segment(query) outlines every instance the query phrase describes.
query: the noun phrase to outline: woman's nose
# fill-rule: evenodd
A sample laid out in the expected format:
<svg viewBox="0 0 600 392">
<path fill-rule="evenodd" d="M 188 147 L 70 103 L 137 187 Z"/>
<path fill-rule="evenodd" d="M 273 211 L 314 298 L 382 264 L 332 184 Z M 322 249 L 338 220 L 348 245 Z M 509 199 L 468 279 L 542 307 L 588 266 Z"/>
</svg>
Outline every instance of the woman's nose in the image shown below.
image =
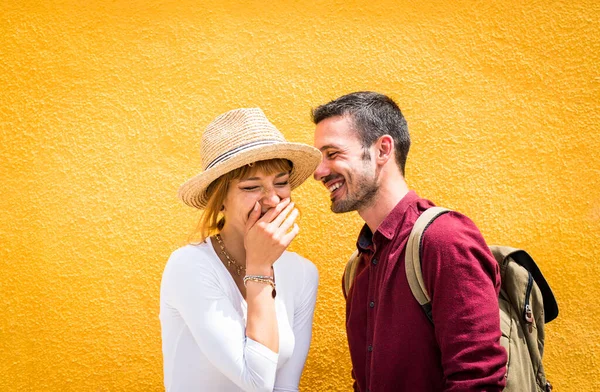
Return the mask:
<svg viewBox="0 0 600 392">
<path fill-rule="evenodd" d="M 270 188 L 265 188 L 263 195 L 260 202 L 263 205 L 271 208 L 276 206 L 281 200 L 281 198 L 277 193 L 274 187 L 268 187 Z"/>
</svg>

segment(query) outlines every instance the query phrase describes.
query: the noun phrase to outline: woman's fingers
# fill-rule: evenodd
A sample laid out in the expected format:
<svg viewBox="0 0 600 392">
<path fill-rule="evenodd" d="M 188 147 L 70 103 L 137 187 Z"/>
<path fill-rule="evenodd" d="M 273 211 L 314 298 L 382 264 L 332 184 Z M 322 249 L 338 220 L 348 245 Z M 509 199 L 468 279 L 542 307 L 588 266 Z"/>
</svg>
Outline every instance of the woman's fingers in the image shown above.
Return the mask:
<svg viewBox="0 0 600 392">
<path fill-rule="evenodd" d="M 285 245 L 286 247 L 289 246 L 289 245 L 299 232 L 299 226 L 295 223 L 294 222 L 292 230 L 287 233 L 282 237 L 282 241 Z"/>
<path fill-rule="evenodd" d="M 254 226 L 254 225 L 258 220 L 260 216 L 260 209 L 261 211 L 260 204 L 256 202 L 253 209 L 250 214 L 248 219 L 246 223 L 246 232 L 248 232 L 248 230 Z"/>
<path fill-rule="evenodd" d="M 272 224 L 277 228 L 277 227 L 281 226 L 282 223 L 290 213 L 294 207 L 294 203 L 290 202 L 285 208 L 285 209 L 278 214 L 273 220 L 271 223 Z"/>
<path fill-rule="evenodd" d="M 272 208 L 265 213 L 266 214 L 259 219 L 264 222 L 269 223 L 278 216 L 280 215 L 281 211 L 289 205 L 291 200 L 290 198 L 285 198 L 287 199 L 284 199 L 273 208 Z"/>
<path fill-rule="evenodd" d="M 279 227 L 279 231 L 281 235 L 282 235 L 286 234 L 291 227 L 295 224 L 295 220 L 298 216 L 299 215 L 299 211 L 298 210 L 294 208 L 287 216 L 284 221 L 283 221 Z M 286 210 L 279 215 L 278 218 L 282 216 L 286 213 L 287 207 Z M 290 206 L 292 206 L 293 207 L 291 203 Z"/>
<path fill-rule="evenodd" d="M 270 265 L 278 259 L 298 233 L 299 228 L 295 221 L 299 214 L 299 212 L 290 201 L 289 198 L 281 201 L 278 205 L 266 212 L 264 216 L 260 217 L 261 207 L 257 204 L 251 212 L 247 223 L 244 244 L 246 248 L 246 256 L 247 268 L 252 267 L 252 268 L 266 265 Z"/>
</svg>

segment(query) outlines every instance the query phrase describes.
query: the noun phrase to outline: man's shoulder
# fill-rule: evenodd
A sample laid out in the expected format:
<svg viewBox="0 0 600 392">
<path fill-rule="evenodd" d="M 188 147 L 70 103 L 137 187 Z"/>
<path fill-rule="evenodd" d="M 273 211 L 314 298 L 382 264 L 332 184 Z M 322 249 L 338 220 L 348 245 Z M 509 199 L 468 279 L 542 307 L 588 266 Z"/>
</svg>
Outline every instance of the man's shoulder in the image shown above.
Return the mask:
<svg viewBox="0 0 600 392">
<path fill-rule="evenodd" d="M 469 241 L 481 237 L 481 233 L 473 221 L 465 215 L 459 212 L 452 210 L 437 217 L 426 229 L 423 236 L 423 243 L 426 243 L 430 246 L 437 246 L 444 247 L 453 244 L 451 243 Z"/>
<path fill-rule="evenodd" d="M 482 270 L 499 289 L 499 271 L 498 266 L 483 236 L 473 221 L 463 214 L 454 211 L 450 211 L 439 216 L 426 230 L 422 238 L 421 247 L 421 262 L 424 279 L 434 292 L 434 281 L 441 282 L 468 280 L 475 276 L 480 276 Z"/>
<path fill-rule="evenodd" d="M 497 265 L 483 236 L 473 221 L 464 214 L 454 211 L 450 211 L 439 216 L 426 228 L 421 241 L 421 250 L 422 262 L 424 266 L 429 266 L 437 265 L 442 268 L 447 265 L 455 269 L 459 264 L 467 268 L 474 267 L 488 269 L 492 275 Z M 424 267 L 422 271 L 427 272 L 428 268 Z"/>
</svg>

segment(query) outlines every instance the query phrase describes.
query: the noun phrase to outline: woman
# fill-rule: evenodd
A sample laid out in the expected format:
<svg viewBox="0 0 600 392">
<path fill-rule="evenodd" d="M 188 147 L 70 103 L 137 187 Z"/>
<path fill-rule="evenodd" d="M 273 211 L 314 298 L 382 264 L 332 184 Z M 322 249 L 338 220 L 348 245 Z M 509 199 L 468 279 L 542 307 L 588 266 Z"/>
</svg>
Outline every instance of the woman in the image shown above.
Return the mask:
<svg viewBox="0 0 600 392">
<path fill-rule="evenodd" d="M 202 137 L 201 149 L 204 171 L 184 184 L 179 191 L 179 196 L 187 205 L 204 210 L 200 223 L 203 239 L 201 243 L 180 248 L 172 254 L 164 270 L 161 286 L 160 318 L 162 329 L 165 386 L 168 391 L 296 391 L 309 348 L 318 279 L 317 269 L 310 261 L 285 250 L 300 230 L 295 222 L 298 212 L 290 198 L 291 191 L 309 177 L 320 162 L 321 153 L 311 146 L 287 142 L 282 135 L 267 119 L 259 108 L 234 110 L 217 117 L 207 128 Z"/>
</svg>

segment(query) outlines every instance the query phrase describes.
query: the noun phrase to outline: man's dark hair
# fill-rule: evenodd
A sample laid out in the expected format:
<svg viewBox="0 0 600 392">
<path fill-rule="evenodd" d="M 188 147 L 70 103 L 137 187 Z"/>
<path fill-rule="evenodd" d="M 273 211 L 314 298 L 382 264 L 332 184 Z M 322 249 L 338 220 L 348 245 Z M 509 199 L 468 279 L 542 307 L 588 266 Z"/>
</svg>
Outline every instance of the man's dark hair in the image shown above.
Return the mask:
<svg viewBox="0 0 600 392">
<path fill-rule="evenodd" d="M 405 172 L 405 165 L 410 146 L 410 138 L 406 121 L 398 105 L 390 98 L 382 94 L 366 91 L 364 92 L 356 92 L 342 96 L 330 102 L 317 107 L 312 112 L 312 119 L 315 124 L 332 117 L 347 116 L 351 119 L 352 127 L 360 138 L 364 149 L 368 149 L 377 139 L 386 134 L 391 136 L 395 145 L 395 158 L 403 176 Z"/>
</svg>

